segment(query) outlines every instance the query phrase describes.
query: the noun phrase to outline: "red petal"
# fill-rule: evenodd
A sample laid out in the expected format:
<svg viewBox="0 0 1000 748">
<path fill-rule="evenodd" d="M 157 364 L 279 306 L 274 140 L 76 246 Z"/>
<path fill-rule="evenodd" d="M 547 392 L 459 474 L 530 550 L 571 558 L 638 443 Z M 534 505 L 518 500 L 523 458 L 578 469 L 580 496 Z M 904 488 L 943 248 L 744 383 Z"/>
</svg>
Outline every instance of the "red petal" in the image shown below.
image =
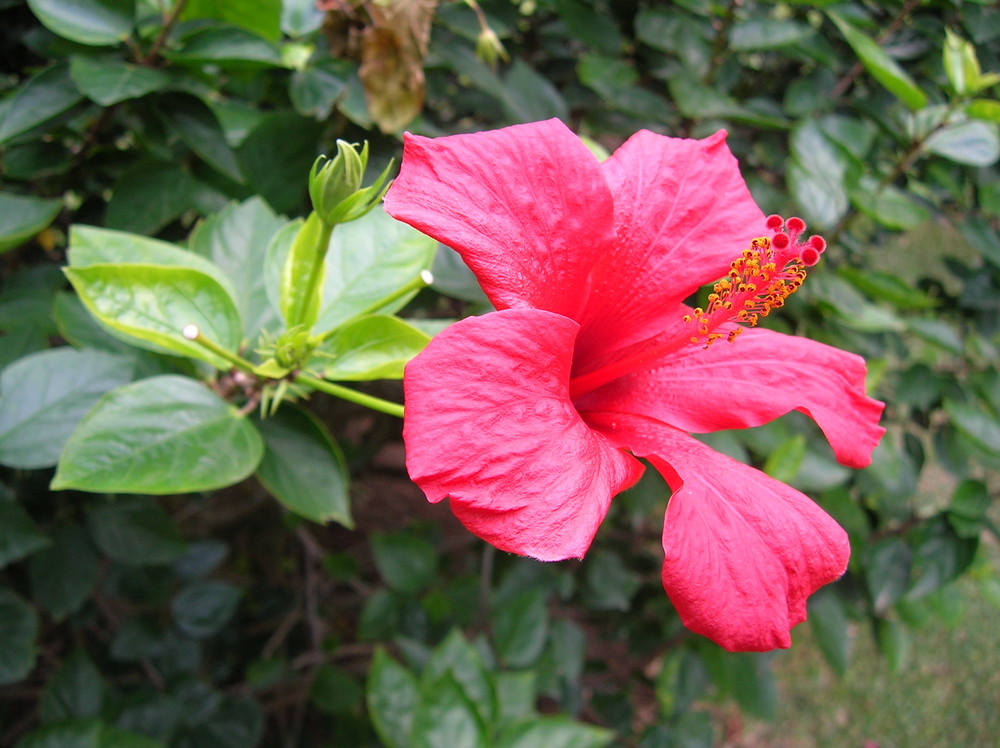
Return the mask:
<svg viewBox="0 0 1000 748">
<path fill-rule="evenodd" d="M 502 549 L 548 561 L 584 556 L 614 495 L 632 485 L 642 472 L 641 465 L 583 422 L 568 397 L 568 382 L 572 346 L 579 327 L 574 321 L 542 310 L 506 310 L 464 320 L 443 331 L 405 368 L 405 437 L 408 473 L 433 503 L 450 496 L 452 512 L 474 533 Z"/>
<path fill-rule="evenodd" d="M 406 134 L 401 172 L 384 200 L 386 212 L 459 251 L 496 307 L 530 307 L 544 309 L 575 318 L 583 304 L 588 273 L 599 255 L 607 251 L 613 237 L 613 203 L 597 160 L 568 128 L 556 119 L 492 131 L 430 139 Z"/>
<path fill-rule="evenodd" d="M 594 417 L 593 422 L 651 462 L 665 477 L 673 490 L 666 513 L 663 535 L 665 558 L 662 574 L 663 586 L 686 626 L 731 651 L 763 651 L 791 646 L 790 629 L 806 619 L 806 600 L 814 591 L 845 573 L 850 551 L 847 535 L 816 503 L 790 487 L 713 450 L 688 435 L 647 418 L 601 414 Z"/>
<path fill-rule="evenodd" d="M 601 410 L 643 414 L 687 432 L 708 432 L 759 426 L 795 409 L 812 417 L 824 432 L 841 464 L 858 468 L 869 465 L 872 452 L 885 430 L 877 424 L 884 404 L 865 395 L 865 363 L 861 357 L 802 337 L 790 336 L 763 329 L 746 329 L 734 342 L 718 341 L 707 349 L 701 344 L 689 344 L 677 349 L 661 367 L 628 375 L 575 400 L 580 411 Z"/>
<path fill-rule="evenodd" d="M 591 296 L 580 339 L 584 346 L 577 356 L 585 358 L 611 340 L 621 346 L 655 334 L 665 309 L 672 309 L 704 283 L 718 280 L 755 236 L 769 235 L 764 216 L 752 198 L 741 175 L 736 160 L 726 144 L 724 130 L 702 140 L 672 138 L 640 130 L 601 165 L 614 197 L 617 241 L 611 254 L 603 257 L 593 271 Z"/>
</svg>

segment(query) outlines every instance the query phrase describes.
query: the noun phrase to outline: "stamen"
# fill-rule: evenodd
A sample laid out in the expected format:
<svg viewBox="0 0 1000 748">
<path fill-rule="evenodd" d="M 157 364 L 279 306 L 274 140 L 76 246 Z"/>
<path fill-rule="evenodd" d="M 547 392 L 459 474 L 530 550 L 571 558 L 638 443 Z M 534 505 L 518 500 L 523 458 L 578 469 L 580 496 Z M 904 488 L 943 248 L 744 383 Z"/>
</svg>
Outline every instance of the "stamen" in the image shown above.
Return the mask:
<svg viewBox="0 0 1000 748">
<path fill-rule="evenodd" d="M 813 236 L 803 242 L 798 241 L 806 226 L 805 222 L 796 216 L 785 220 L 775 214 L 766 218 L 766 226 L 775 233 L 771 238 L 762 237 L 752 240 L 751 246 L 732 262 L 728 275 L 716 283 L 704 309 L 697 308 L 683 318 L 683 322 L 697 325 L 697 330 L 691 337 L 692 344 L 704 341 L 705 349 L 721 338 L 733 342 L 745 328 L 739 327 L 726 332 L 714 332 L 725 322 L 735 322 L 754 327 L 774 309 L 782 307 L 786 299 L 801 286 L 806 277 L 806 268 L 816 264 L 827 245 L 821 236 Z"/>
</svg>

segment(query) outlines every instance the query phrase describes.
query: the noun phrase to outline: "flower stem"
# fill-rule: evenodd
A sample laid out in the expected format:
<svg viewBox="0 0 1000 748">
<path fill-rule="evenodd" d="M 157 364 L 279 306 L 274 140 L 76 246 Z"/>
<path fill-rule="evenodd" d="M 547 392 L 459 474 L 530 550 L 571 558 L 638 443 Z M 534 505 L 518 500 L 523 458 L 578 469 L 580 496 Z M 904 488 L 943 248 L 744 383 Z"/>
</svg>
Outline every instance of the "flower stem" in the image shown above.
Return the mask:
<svg viewBox="0 0 1000 748">
<path fill-rule="evenodd" d="M 198 344 L 202 347 L 231 363 L 234 367 L 246 372 L 256 375 L 255 367 L 248 361 L 233 353 L 227 350 L 202 334 L 199 327 L 194 324 L 187 324 L 182 330 L 182 336 L 187 339 Z"/>
<path fill-rule="evenodd" d="M 433 274 L 428 270 L 422 270 L 418 276 L 405 285 L 376 302 L 370 305 L 344 322 L 322 333 L 314 338 L 318 344 L 324 342 L 346 323 L 350 321 L 373 313 L 379 309 L 414 291 L 419 291 L 433 283 Z"/>
<path fill-rule="evenodd" d="M 344 387 L 340 385 L 325 381 L 300 372 L 294 375 L 293 380 L 298 383 L 307 385 L 315 389 L 340 398 L 369 408 L 373 410 L 402 418 L 404 414 L 404 409 L 402 405 Z"/>
</svg>

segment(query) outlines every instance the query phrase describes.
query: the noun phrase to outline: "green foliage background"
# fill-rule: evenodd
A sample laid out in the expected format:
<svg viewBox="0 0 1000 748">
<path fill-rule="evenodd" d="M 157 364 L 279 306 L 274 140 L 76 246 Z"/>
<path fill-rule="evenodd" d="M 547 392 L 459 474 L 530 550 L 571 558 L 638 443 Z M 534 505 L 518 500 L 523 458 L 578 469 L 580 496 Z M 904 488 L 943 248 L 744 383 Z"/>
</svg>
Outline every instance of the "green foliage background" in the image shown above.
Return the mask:
<svg viewBox="0 0 1000 748">
<path fill-rule="evenodd" d="M 848 576 L 813 597 L 809 637 L 836 674 L 852 669 L 852 639 L 869 636 L 892 669 L 904 666 L 912 629 L 931 618 L 962 626 L 958 577 L 971 579 L 985 599 L 1000 601 L 997 573 L 981 546 L 999 535 L 989 510 L 1000 489 L 1000 200 L 999 11 L 990 2 L 765 2 L 546 0 L 411 3 L 402 23 L 379 3 L 333 3 L 322 13 L 310 1 L 0 0 L 0 253 L 0 480 L 0 743 L 21 746 L 497 746 L 710 746 L 719 737 L 711 705 L 731 702 L 750 715 L 767 718 L 779 708 L 770 655 L 730 655 L 683 629 L 659 586 L 659 536 L 667 490 L 654 476 L 620 498 L 585 562 L 546 565 L 493 554 L 425 502 L 402 472 L 398 422 L 316 396 L 263 422 L 245 415 L 232 392 L 205 402 L 196 438 L 182 440 L 171 469 L 147 483 L 82 479 L 101 433 L 91 408 L 109 399 L 148 402 L 143 418 L 171 423 L 171 408 L 202 400 L 212 356 L 170 337 L 112 337 L 85 312 L 87 280 L 142 282 L 149 262 L 161 269 L 177 246 L 144 244 L 139 234 L 191 249 L 174 273 L 198 293 L 235 301 L 224 335 L 251 344 L 276 316 L 269 288 L 307 205 L 306 176 L 317 154 L 335 152 L 335 140 L 368 141 L 377 170 L 400 155 L 400 128 L 434 136 L 560 116 L 598 149 L 612 150 L 638 128 L 697 138 L 723 128 L 764 211 L 801 215 L 831 243 L 822 264 L 771 325 L 858 352 L 869 360 L 872 392 L 887 402 L 886 437 L 867 471 L 842 470 L 810 421 L 792 416 L 753 431 L 710 435 L 711 444 L 810 494 L 850 532 L 853 552 Z M 471 276 L 440 249 L 433 263 L 437 282 L 402 308 L 407 326 L 342 327 L 331 345 L 379 337 L 378 356 L 325 373 L 398 401 L 398 369 L 432 323 L 483 308 Z M 328 270 L 328 293 L 348 299 L 319 313 L 331 330 L 403 285 L 432 255 L 376 216 L 338 229 L 346 246 L 372 249 Z M 197 463 L 208 481 L 181 489 L 171 480 Z M 129 268 L 114 276 L 88 250 Z M 397 312 L 412 293 L 381 311 Z"/>
</svg>

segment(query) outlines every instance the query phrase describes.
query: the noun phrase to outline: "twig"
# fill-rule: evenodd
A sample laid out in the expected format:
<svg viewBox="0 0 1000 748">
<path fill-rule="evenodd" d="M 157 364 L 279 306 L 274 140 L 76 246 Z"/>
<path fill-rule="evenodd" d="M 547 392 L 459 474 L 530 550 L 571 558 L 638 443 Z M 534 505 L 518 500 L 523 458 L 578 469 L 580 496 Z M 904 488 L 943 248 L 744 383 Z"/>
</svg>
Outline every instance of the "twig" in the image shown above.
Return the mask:
<svg viewBox="0 0 1000 748">
<path fill-rule="evenodd" d="M 165 20 L 163 27 L 147 53 L 138 63 L 146 67 L 151 66 L 158 56 L 160 51 L 177 22 L 188 0 L 179 0 Z"/>
</svg>

